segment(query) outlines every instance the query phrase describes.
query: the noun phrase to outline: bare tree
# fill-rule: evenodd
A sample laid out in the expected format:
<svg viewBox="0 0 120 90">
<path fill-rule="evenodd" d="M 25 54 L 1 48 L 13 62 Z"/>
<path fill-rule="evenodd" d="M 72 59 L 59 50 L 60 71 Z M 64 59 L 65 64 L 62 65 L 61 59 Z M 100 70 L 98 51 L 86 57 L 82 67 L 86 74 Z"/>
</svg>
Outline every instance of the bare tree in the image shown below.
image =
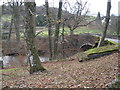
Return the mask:
<svg viewBox="0 0 120 90">
<path fill-rule="evenodd" d="M 49 7 L 48 0 L 45 0 L 46 13 L 48 24 L 48 35 L 49 39 L 48 37 L 49 41 L 49 47 L 50 57 L 50 61 L 53 57 L 52 49 L 53 51 L 52 46 L 52 24 L 51 17 L 49 13 Z"/>
<path fill-rule="evenodd" d="M 107 9 L 105 21 L 105 25 L 103 33 L 101 38 L 100 39 L 99 44 L 98 42 L 98 47 L 102 46 L 104 42 L 105 36 L 106 38 L 107 29 L 109 24 L 110 16 L 111 4 L 111 0 L 108 0 L 107 5 Z"/>
<path fill-rule="evenodd" d="M 88 10 L 87 3 L 89 2 L 84 2 L 83 4 L 82 0 L 76 0 L 76 2 L 73 6 L 73 2 L 72 5 L 68 2 L 65 2 L 64 7 L 65 11 L 70 13 L 65 13 L 67 14 L 63 16 L 65 19 L 65 23 L 70 30 L 70 34 L 73 35 L 74 34 L 74 30 L 79 27 L 82 26 L 86 26 L 95 20 L 90 20 L 92 21 L 86 19 L 90 17 L 88 15 L 89 11 L 89 8 Z"/>
<path fill-rule="evenodd" d="M 36 38 L 35 31 L 35 19 L 36 5 L 34 1 L 30 2 L 25 2 L 25 10 L 26 14 L 25 21 L 25 30 L 26 38 L 27 46 L 29 49 L 29 53 L 30 51 L 29 55 L 30 59 L 29 57 L 30 65 L 30 74 L 31 74 L 38 71 L 43 71 L 46 69 L 44 68 L 43 68 L 40 62 L 40 61 L 35 45 L 35 36 Z"/>
<path fill-rule="evenodd" d="M 11 11 L 12 15 L 10 27 L 9 34 L 9 40 L 11 36 L 12 26 L 14 25 L 16 33 L 16 40 L 19 41 L 20 41 L 20 7 L 22 4 L 22 0 L 21 1 L 17 0 L 10 0 L 12 1 L 8 2 L 8 4 L 12 9 L 12 13 Z"/>
</svg>

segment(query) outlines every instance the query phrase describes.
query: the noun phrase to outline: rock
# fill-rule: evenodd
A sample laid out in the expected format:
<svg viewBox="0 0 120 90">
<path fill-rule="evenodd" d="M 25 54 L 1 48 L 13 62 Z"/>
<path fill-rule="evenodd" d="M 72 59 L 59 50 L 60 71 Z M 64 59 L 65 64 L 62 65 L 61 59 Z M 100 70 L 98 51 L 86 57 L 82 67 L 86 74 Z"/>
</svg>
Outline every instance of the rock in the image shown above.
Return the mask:
<svg viewBox="0 0 120 90">
<path fill-rule="evenodd" d="M 88 43 L 84 44 L 80 47 L 83 51 L 85 51 L 92 48 L 94 46 L 92 44 Z"/>
<path fill-rule="evenodd" d="M 80 61 L 79 59 L 79 62 L 83 62 L 82 58 Z"/>
<path fill-rule="evenodd" d="M 113 80 L 111 84 L 108 85 L 108 88 L 120 88 L 120 80 L 118 79 L 114 79 L 116 80 Z"/>
</svg>

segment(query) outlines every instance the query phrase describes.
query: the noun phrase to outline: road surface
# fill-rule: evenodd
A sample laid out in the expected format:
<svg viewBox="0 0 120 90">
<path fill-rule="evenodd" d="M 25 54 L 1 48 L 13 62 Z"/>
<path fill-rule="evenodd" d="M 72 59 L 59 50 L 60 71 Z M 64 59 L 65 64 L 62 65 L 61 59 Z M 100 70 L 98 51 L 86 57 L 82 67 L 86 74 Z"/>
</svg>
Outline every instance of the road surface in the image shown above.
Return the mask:
<svg viewBox="0 0 120 90">
<path fill-rule="evenodd" d="M 118 43 L 120 44 L 120 40 L 116 39 L 105 38 L 105 40 L 108 40 L 113 42 Z"/>
</svg>

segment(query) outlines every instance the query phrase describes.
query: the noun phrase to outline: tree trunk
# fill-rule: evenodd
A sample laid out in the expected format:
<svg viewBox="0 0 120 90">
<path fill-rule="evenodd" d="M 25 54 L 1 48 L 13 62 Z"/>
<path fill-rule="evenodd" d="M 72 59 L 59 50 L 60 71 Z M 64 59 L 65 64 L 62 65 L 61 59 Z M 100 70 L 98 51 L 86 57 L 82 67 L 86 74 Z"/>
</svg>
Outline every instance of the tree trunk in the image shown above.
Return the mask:
<svg viewBox="0 0 120 90">
<path fill-rule="evenodd" d="M 9 32 L 8 39 L 9 41 L 11 38 L 12 27 L 14 22 L 13 21 L 13 16 L 12 14 L 10 26 Z"/>
<path fill-rule="evenodd" d="M 70 29 L 70 35 L 73 36 L 74 34 L 74 30 L 72 29 Z"/>
<path fill-rule="evenodd" d="M 14 2 L 15 4 L 13 7 L 14 20 L 15 29 L 16 33 L 16 41 L 20 41 L 20 32 L 19 28 L 20 26 L 19 21 L 20 23 L 20 17 L 19 4 L 18 2 Z"/>
<path fill-rule="evenodd" d="M 107 5 L 107 9 L 105 23 L 106 21 L 103 33 L 101 38 L 98 44 L 98 47 L 102 46 L 104 42 L 106 36 L 107 30 L 109 24 L 110 16 L 111 4 L 111 0 L 108 0 Z"/>
<path fill-rule="evenodd" d="M 65 46 L 64 48 L 65 43 L 64 45 L 65 42 L 64 39 L 64 34 L 65 30 L 64 27 L 65 25 L 63 21 L 62 33 L 62 54 L 64 59 L 65 55 L 65 51 L 64 53 Z"/>
<path fill-rule="evenodd" d="M 36 7 L 35 2 L 25 2 L 25 7 L 26 15 L 25 19 L 26 17 L 26 23 L 25 27 L 26 31 L 25 29 L 26 37 L 27 47 L 29 48 L 30 54 L 29 53 L 30 57 L 30 61 L 29 59 L 30 63 L 30 74 L 31 74 L 38 71 L 44 71 L 45 70 L 42 66 L 40 62 L 40 61 L 35 45 L 35 15 Z"/>
<path fill-rule="evenodd" d="M 120 16 L 118 16 L 118 24 L 117 29 L 118 27 L 118 33 L 117 33 L 119 41 L 120 39 L 120 35 L 119 37 L 120 33 Z"/>
<path fill-rule="evenodd" d="M 120 13 L 119 11 L 118 22 L 118 40 L 120 40 Z M 118 68 L 120 68 L 120 59 L 118 62 Z M 120 69 L 118 69 L 119 71 L 117 72 L 120 72 Z M 119 4 L 120 6 L 120 2 L 119 0 Z M 120 53 L 119 51 L 119 55 L 120 57 Z M 120 52 L 120 47 L 119 50 Z"/>
<path fill-rule="evenodd" d="M 45 1 L 46 10 L 46 14 L 48 23 L 48 33 L 49 37 L 48 35 L 49 43 L 49 51 L 50 55 L 50 59 L 51 61 L 53 57 L 52 48 L 52 26 L 51 28 L 52 24 L 51 26 L 51 21 L 49 13 L 49 8 L 48 1 Z"/>
<path fill-rule="evenodd" d="M 54 50 L 53 51 L 54 55 L 54 59 L 56 59 L 57 53 L 58 44 L 59 32 L 61 20 L 62 10 L 62 1 L 60 0 L 59 5 L 58 13 L 57 17 L 56 26 L 55 32 L 54 43 Z"/>
</svg>

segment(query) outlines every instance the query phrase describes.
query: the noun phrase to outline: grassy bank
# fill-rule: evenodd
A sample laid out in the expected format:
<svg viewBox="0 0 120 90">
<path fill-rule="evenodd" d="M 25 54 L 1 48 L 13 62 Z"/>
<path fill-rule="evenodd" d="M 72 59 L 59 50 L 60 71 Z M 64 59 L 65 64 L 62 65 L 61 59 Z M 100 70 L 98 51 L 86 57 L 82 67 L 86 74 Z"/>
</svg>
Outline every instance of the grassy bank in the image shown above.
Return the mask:
<svg viewBox="0 0 120 90">
<path fill-rule="evenodd" d="M 89 54 L 93 54 L 105 52 L 110 51 L 118 50 L 118 45 L 109 45 L 101 47 L 91 49 L 83 53 Z"/>
<path fill-rule="evenodd" d="M 86 33 L 97 34 L 101 34 L 103 32 L 101 30 L 97 29 L 93 29 L 86 27 L 81 27 L 79 28 L 78 28 L 74 30 L 74 34 L 82 34 Z M 46 27 L 46 30 L 45 30 L 38 35 L 40 36 L 48 36 L 48 32 Z M 65 27 L 64 30 L 65 28 L 65 32 L 63 33 L 67 34 L 70 34 L 70 32 L 69 28 Z M 62 28 L 60 28 L 60 36 L 62 33 Z M 38 31 L 43 30 L 40 28 L 39 30 L 39 27 L 37 27 Z M 55 30 L 53 27 L 53 32 Z"/>
<path fill-rule="evenodd" d="M 84 27 L 78 27 L 80 28 L 76 28 L 74 31 L 74 34 L 82 34 L 86 33 L 95 34 L 102 34 L 103 30 L 101 29 L 94 28 Z M 39 36 L 48 36 L 48 33 L 47 28 L 44 28 L 44 31 L 39 34 Z M 70 31 L 68 27 L 63 28 L 65 29 L 65 33 L 64 31 L 65 34 L 70 34 Z M 109 29 L 107 33 L 110 34 L 116 35 L 116 32 L 114 32 L 110 30 Z M 41 27 L 37 27 L 38 32 L 39 31 L 42 30 Z M 62 28 L 60 28 L 60 36 L 62 33 Z M 53 28 L 53 33 L 55 29 L 56 28 Z M 45 31 L 45 29 L 46 29 L 46 30 Z"/>
</svg>

